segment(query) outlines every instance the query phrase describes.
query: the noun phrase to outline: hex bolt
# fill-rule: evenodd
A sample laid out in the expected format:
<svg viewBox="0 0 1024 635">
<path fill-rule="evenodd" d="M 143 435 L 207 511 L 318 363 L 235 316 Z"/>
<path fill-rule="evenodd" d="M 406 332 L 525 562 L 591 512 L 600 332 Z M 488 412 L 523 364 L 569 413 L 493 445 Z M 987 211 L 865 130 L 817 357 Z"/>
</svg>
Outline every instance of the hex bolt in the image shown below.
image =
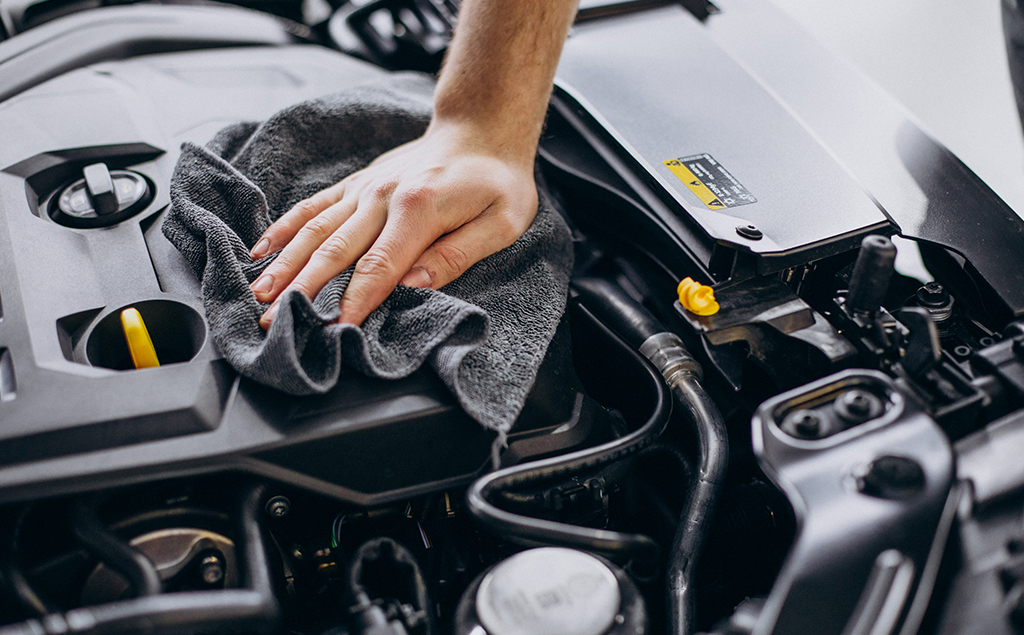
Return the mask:
<svg viewBox="0 0 1024 635">
<path fill-rule="evenodd" d="M 944 322 L 952 316 L 953 308 L 953 299 L 943 285 L 933 281 L 926 284 L 919 288 L 916 293 L 916 297 L 919 305 L 926 309 L 936 323 Z"/>
<path fill-rule="evenodd" d="M 212 586 L 221 582 L 224 578 L 224 569 L 223 564 L 220 558 L 214 555 L 211 555 L 204 558 L 200 564 L 200 574 L 202 579 L 205 584 Z"/>
<path fill-rule="evenodd" d="M 935 307 L 940 306 L 949 300 L 949 292 L 939 283 L 933 281 L 925 284 L 917 290 L 916 294 L 919 301 L 922 305 Z"/>
<path fill-rule="evenodd" d="M 879 416 L 884 409 L 881 400 L 875 395 L 865 390 L 859 389 L 850 389 L 841 394 L 834 402 L 833 407 L 836 413 L 843 419 L 852 424 L 859 424 Z"/>
<path fill-rule="evenodd" d="M 781 425 L 782 430 L 794 437 L 805 439 L 816 439 L 824 436 L 825 422 L 823 417 L 820 413 L 813 410 L 805 410 L 801 409 L 792 412 L 786 416 Z"/>
<path fill-rule="evenodd" d="M 290 510 L 290 502 L 287 497 L 278 495 L 280 496 L 275 496 L 268 500 L 265 509 L 266 513 L 272 517 L 277 518 L 282 518 L 288 514 Z"/>
</svg>

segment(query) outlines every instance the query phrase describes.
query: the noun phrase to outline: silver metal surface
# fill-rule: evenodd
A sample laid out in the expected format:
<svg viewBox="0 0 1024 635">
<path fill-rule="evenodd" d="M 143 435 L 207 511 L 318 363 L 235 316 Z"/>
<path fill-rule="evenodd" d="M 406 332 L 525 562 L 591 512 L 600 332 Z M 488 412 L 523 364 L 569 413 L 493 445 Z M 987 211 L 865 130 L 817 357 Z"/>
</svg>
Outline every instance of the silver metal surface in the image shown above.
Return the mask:
<svg viewBox="0 0 1024 635">
<path fill-rule="evenodd" d="M 887 225 L 886 217 L 844 169 L 791 112 L 707 35 L 703 26 L 682 8 L 675 6 L 577 25 L 566 46 L 558 72 L 559 85 L 612 133 L 656 187 L 663 188 L 678 206 L 677 213 L 690 215 L 715 239 L 763 254 L 778 254 Z M 714 211 L 662 162 L 670 159 L 710 155 L 758 201 Z M 743 239 L 735 229 L 753 224 L 764 236 L 758 240 Z"/>
</svg>

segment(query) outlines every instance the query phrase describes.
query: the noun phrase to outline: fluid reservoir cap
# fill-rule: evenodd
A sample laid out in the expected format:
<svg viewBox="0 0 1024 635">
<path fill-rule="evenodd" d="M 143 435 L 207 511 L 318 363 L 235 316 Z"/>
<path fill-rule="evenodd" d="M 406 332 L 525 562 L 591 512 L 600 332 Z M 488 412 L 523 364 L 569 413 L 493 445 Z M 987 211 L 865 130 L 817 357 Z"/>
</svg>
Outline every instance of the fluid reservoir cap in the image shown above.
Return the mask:
<svg viewBox="0 0 1024 635">
<path fill-rule="evenodd" d="M 522 552 L 500 563 L 486 575 L 480 585 L 476 598 L 476 608 L 480 621 L 489 635 L 602 635 L 611 628 L 620 608 L 621 592 L 615 575 L 604 563 L 589 554 L 566 548 L 546 547 Z"/>
<path fill-rule="evenodd" d="M 690 277 L 685 277 L 677 287 L 677 292 L 680 303 L 685 309 L 697 315 L 704 316 L 714 315 L 720 310 L 720 306 L 715 299 L 712 287 L 698 283 Z"/>
<path fill-rule="evenodd" d="M 59 223 L 74 227 L 94 227 L 111 225 L 142 211 L 152 198 L 148 183 L 144 177 L 137 173 L 125 170 L 109 170 L 103 163 L 87 166 L 83 171 L 83 177 L 63 189 L 56 198 L 56 209 L 51 210 L 51 216 Z"/>
<path fill-rule="evenodd" d="M 86 186 L 85 190 L 91 206 L 99 216 L 116 212 L 119 208 L 119 202 L 112 177 L 106 165 L 102 163 L 98 163 L 83 168 L 83 174 Z"/>
</svg>

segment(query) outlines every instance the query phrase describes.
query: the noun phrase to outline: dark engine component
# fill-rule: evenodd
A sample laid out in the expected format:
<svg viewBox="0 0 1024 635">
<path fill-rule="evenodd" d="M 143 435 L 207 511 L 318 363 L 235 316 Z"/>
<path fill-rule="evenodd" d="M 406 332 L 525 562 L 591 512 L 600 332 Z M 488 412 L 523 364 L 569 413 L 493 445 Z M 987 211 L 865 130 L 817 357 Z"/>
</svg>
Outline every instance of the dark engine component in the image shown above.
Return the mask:
<svg viewBox="0 0 1024 635">
<path fill-rule="evenodd" d="M 260 521 L 264 505 L 264 487 L 250 487 L 238 495 L 237 506 L 231 514 L 238 521 L 234 532 L 243 566 L 240 588 L 186 591 L 161 594 L 158 575 L 149 559 L 112 535 L 84 510 L 76 511 L 73 522 L 80 540 L 105 563 L 119 571 L 129 571 L 128 577 L 137 597 L 60 612 L 46 610 L 33 619 L 0 628 L 4 635 L 54 634 L 70 632 L 101 635 L 154 629 L 163 632 L 185 632 L 218 627 L 244 628 L 256 633 L 275 632 L 279 617 L 279 606 L 273 592 L 272 571 Z M 213 572 L 211 554 L 199 561 L 203 579 L 213 581 Z"/>
<path fill-rule="evenodd" d="M 383 71 L 327 49 L 286 45 L 159 55 L 74 70 L 0 104 L 0 121 L 6 129 L 24 131 L 17 141 L 0 147 L 0 226 L 10 246 L 0 264 L 0 360 L 0 480 L 0 502 L 132 482 L 141 471 L 153 478 L 236 469 L 309 486 L 340 498 L 372 505 L 470 481 L 489 462 L 492 436 L 464 414 L 440 383 L 424 371 L 399 382 L 376 382 L 350 372 L 331 393 L 308 399 L 290 399 L 241 378 L 223 362 L 207 335 L 197 282 L 158 228 L 169 201 L 167 186 L 181 141 L 204 141 L 229 121 L 261 119 L 296 101 L 321 94 L 326 86 L 342 87 L 374 81 Z M 554 353 L 542 372 L 564 379 L 569 390 L 545 390 L 550 382 L 542 380 L 510 442 L 562 429 L 549 443 L 517 445 L 523 456 L 582 444 L 606 423 L 607 414 L 572 384 L 571 371 Z M 144 196 L 118 198 L 118 211 L 69 214 L 59 210 L 65 197 L 73 212 L 86 185 L 82 171 L 94 171 L 101 182 L 105 165 L 113 187 L 146 185 Z M 136 308 L 147 324 L 162 367 L 134 371 L 119 316 L 126 307 Z M 45 46 L 75 42 L 82 14 L 47 26 L 54 34 Z M 121 17 L 147 24 L 156 17 L 176 23 L 178 8 L 151 8 Z M 201 10 L 232 34 L 235 16 L 254 19 L 241 9 Z M 0 77 L 9 68 L 3 55 L 20 44 L 14 39 L 0 43 Z"/>
<path fill-rule="evenodd" d="M 505 448 L 466 415 L 428 371 L 389 383 L 346 372 L 330 394 L 288 398 L 236 375 L 209 340 L 196 280 L 158 229 L 169 204 L 168 183 L 182 141 L 204 142 L 228 123 L 259 120 L 302 99 L 377 80 L 386 68 L 436 69 L 456 18 L 455 0 L 338 1 L 324 23 L 305 25 L 225 6 L 123 6 L 86 10 L 85 2 L 17 1 L 0 10 L 0 364 L 0 635 L 240 632 L 305 635 L 738 634 L 1016 633 L 1024 631 L 1024 531 L 1020 523 L 1024 467 L 1024 222 L 906 115 L 765 3 L 585 0 L 565 52 L 539 153 L 539 182 L 573 230 L 576 258 L 569 309 Z M 148 327 L 159 368 L 137 363 L 122 312 L 133 308 Z M 686 278 L 709 302 L 698 308 L 672 291 Z M 924 273 L 905 271 L 895 256 L 904 249 L 920 254 Z"/>
</svg>

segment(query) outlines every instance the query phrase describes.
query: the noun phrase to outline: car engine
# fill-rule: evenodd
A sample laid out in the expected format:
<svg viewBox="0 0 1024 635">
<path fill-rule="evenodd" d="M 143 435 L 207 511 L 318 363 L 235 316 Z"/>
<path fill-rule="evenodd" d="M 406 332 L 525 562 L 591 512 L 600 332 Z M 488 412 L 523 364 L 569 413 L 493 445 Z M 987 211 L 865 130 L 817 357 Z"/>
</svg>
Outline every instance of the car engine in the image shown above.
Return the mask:
<svg viewBox="0 0 1024 635">
<path fill-rule="evenodd" d="M 737 634 L 1019 633 L 1024 624 L 1024 223 L 984 183 L 882 92 L 767 3 L 750 0 L 583 1 L 562 58 L 538 155 L 539 184 L 572 229 L 575 258 L 568 308 L 523 410 L 503 447 L 469 416 L 426 368 L 400 380 L 371 379 L 349 369 L 327 394 L 294 398 L 234 372 L 210 340 L 198 280 L 159 229 L 170 204 L 169 182 L 183 142 L 205 143 L 229 123 L 263 120 L 289 105 L 403 70 L 436 72 L 459 8 L 452 0 L 337 1 L 324 21 L 305 21 L 295 3 L 20 1 L 0 8 L 0 635 L 247 633 L 312 635 Z M 121 315 L 130 308 L 144 321 L 161 366 L 137 369 Z"/>
</svg>

